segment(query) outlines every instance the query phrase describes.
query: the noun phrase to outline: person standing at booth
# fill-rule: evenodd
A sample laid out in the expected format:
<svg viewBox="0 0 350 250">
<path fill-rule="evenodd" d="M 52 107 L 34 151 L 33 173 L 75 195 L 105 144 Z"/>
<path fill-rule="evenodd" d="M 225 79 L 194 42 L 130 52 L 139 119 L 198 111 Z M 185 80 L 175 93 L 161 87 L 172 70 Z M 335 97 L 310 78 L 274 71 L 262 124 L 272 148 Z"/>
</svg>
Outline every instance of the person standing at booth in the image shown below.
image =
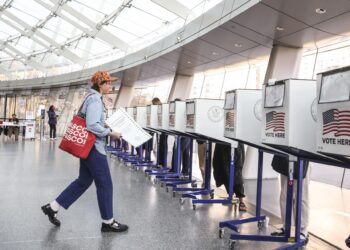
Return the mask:
<svg viewBox="0 0 350 250">
<path fill-rule="evenodd" d="M 48 112 L 48 122 L 50 129 L 50 140 L 56 140 L 56 130 L 57 120 L 57 116 L 55 112 L 55 108 L 54 105 L 51 105 Z"/>
<path fill-rule="evenodd" d="M 289 162 L 287 157 L 280 156 L 275 154 L 271 164 L 273 169 L 280 174 L 280 202 L 281 218 L 283 222 L 285 222 L 286 214 L 286 201 L 287 197 L 288 177 Z M 308 239 L 309 209 L 309 183 L 310 181 L 308 168 L 309 162 L 304 160 L 304 168 L 302 196 L 301 213 L 301 238 L 304 239 L 306 244 L 308 243 Z M 297 186 L 295 181 L 293 187 L 293 193 L 292 202 L 294 217 L 295 215 L 296 198 L 297 190 Z M 270 234 L 273 236 L 285 236 L 285 224 L 281 228 Z M 297 161 L 294 164 L 294 174 L 293 179 L 296 180 L 298 175 L 297 170 Z"/>
<path fill-rule="evenodd" d="M 220 187 L 223 183 L 228 194 L 229 192 L 230 167 L 231 155 L 231 145 L 225 144 L 220 144 L 216 143 L 215 147 L 213 159 L 213 170 L 214 178 L 216 182 L 216 187 Z M 239 200 L 239 211 L 246 212 L 247 208 L 243 200 L 245 196 L 244 191 L 244 182 L 242 173 L 245 160 L 245 153 L 244 144 L 239 142 L 237 147 L 234 151 L 234 183 L 233 192 Z"/>
<path fill-rule="evenodd" d="M 57 216 L 60 207 L 67 209 L 85 192 L 94 180 L 96 187 L 98 204 L 102 221 L 101 232 L 122 232 L 128 230 L 128 226 L 120 223 L 115 220 L 113 216 L 113 186 L 110 171 L 107 160 L 105 148 L 105 138 L 107 135 L 114 139 L 120 138 L 120 134 L 105 127 L 106 110 L 102 100 L 102 95 L 109 94 L 110 84 L 118 78 L 111 77 L 107 71 L 98 71 L 91 77 L 92 87 L 89 94 L 85 99 L 80 112 L 80 115 L 85 117 L 87 130 L 88 130 L 96 135 L 96 140 L 86 160 L 80 159 L 79 177 L 74 181 L 52 202 L 41 207 L 44 214 L 48 216 L 50 222 L 56 226 L 62 225 Z"/>
<path fill-rule="evenodd" d="M 206 186 L 205 185 L 205 160 L 206 146 L 205 141 L 197 140 L 197 142 L 199 166 L 202 178 L 202 187 Z"/>
<path fill-rule="evenodd" d="M 159 145 L 157 145 L 158 155 L 158 162 L 161 166 L 162 165 L 166 166 L 167 164 L 168 163 L 164 162 L 166 158 L 165 155 L 166 154 L 167 154 L 168 149 L 167 140 L 167 136 L 165 133 L 161 132 L 159 136 Z M 154 97 L 152 100 L 152 105 L 160 105 L 162 104 L 159 98 L 158 97 Z"/>
<path fill-rule="evenodd" d="M 12 114 L 12 118 L 9 119 L 9 122 L 12 122 L 14 126 L 8 126 L 8 134 L 9 138 L 11 138 L 13 133 L 15 136 L 15 140 L 18 141 L 19 131 L 20 130 L 19 126 L 15 126 L 19 124 L 19 120 L 16 116 L 16 114 Z"/>
<path fill-rule="evenodd" d="M 180 157 L 182 161 L 182 165 L 181 174 L 184 176 L 188 176 L 189 174 L 189 168 L 191 161 L 190 149 L 191 143 L 191 138 L 185 136 L 181 136 L 180 143 L 181 147 L 180 145 L 181 152 L 180 150 Z M 175 140 L 173 147 L 173 151 L 171 165 L 171 172 L 175 172 L 175 164 L 174 166 L 175 158 L 176 142 Z M 181 101 L 181 99 L 177 98 L 173 101 Z"/>
</svg>

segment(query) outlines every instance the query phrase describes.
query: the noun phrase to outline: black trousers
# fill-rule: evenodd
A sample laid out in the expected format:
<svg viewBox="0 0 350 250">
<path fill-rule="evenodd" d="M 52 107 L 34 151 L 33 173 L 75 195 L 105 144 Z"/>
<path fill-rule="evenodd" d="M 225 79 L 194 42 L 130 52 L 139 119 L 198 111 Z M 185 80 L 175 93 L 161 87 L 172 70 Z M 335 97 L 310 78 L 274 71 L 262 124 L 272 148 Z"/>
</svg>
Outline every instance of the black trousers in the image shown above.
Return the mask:
<svg viewBox="0 0 350 250">
<path fill-rule="evenodd" d="M 182 164 L 182 168 L 181 173 L 186 175 L 188 174 L 191 157 L 190 156 L 190 140 L 192 139 L 185 137 L 181 137 L 181 149 L 180 156 Z M 175 141 L 173 148 L 172 162 L 171 165 L 172 166 L 171 171 L 174 172 L 175 170 L 174 162 L 175 160 L 175 146 L 176 142 Z"/>
<path fill-rule="evenodd" d="M 159 160 L 158 158 L 158 163 L 163 166 L 167 166 L 167 162 L 165 162 L 165 154 L 167 154 L 168 150 L 167 138 L 168 136 L 166 134 L 162 133 L 159 136 L 158 154 Z"/>
<path fill-rule="evenodd" d="M 50 138 L 56 138 L 56 125 L 54 124 L 49 124 L 50 128 Z"/>
</svg>

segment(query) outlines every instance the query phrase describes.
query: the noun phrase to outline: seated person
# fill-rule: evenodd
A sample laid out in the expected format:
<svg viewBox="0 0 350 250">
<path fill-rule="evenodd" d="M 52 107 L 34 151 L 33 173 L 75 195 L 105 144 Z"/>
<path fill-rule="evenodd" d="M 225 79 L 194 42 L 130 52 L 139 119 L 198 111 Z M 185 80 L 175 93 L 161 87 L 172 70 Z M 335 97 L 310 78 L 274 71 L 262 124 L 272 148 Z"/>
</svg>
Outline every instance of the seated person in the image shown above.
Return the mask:
<svg viewBox="0 0 350 250">
<path fill-rule="evenodd" d="M 15 126 L 9 126 L 8 131 L 8 135 L 11 139 L 13 133 L 15 135 L 15 139 L 16 141 L 18 140 L 19 130 L 20 130 L 19 127 Z M 11 119 L 9 119 L 9 122 L 12 122 L 14 124 L 18 124 L 19 122 L 18 117 L 17 119 L 16 114 L 13 114 Z"/>
</svg>

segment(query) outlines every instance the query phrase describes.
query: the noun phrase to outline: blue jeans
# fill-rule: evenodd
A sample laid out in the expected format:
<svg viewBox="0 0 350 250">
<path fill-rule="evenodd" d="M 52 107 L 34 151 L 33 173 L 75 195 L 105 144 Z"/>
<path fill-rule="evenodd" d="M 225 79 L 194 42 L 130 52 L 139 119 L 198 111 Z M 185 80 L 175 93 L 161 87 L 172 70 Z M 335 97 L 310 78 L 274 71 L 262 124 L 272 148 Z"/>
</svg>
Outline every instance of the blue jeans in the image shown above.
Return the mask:
<svg viewBox="0 0 350 250">
<path fill-rule="evenodd" d="M 97 196 L 100 213 L 103 220 L 108 220 L 113 218 L 113 186 L 110 172 L 108 164 L 106 155 L 100 154 L 94 146 L 91 151 L 87 159 L 84 160 L 80 159 L 80 165 L 79 174 L 78 178 L 71 183 L 57 198 L 56 200 L 60 205 L 66 209 L 76 201 L 89 187 L 94 180 L 96 186 L 97 192 Z"/>
</svg>

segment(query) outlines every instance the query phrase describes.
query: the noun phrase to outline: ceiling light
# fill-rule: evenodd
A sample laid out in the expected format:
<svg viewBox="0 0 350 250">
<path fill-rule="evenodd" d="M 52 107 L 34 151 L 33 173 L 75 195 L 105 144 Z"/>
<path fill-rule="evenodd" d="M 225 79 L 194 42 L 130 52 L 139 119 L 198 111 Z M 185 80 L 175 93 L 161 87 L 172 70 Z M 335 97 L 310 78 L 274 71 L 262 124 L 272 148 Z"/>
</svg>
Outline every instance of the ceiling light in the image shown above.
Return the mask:
<svg viewBox="0 0 350 250">
<path fill-rule="evenodd" d="M 242 46 L 242 44 L 236 43 L 233 45 L 238 48 L 241 48 Z"/>
<path fill-rule="evenodd" d="M 283 31 L 285 29 L 283 27 L 279 26 L 277 26 L 276 29 L 278 31 Z"/>
<path fill-rule="evenodd" d="M 213 50 L 212 55 L 218 55 L 218 53 L 214 51 Z"/>
<path fill-rule="evenodd" d="M 326 13 L 326 9 L 320 8 L 318 8 L 314 11 L 318 14 L 322 14 Z"/>
<path fill-rule="evenodd" d="M 187 61 L 188 64 L 191 64 L 191 61 Z"/>
</svg>

